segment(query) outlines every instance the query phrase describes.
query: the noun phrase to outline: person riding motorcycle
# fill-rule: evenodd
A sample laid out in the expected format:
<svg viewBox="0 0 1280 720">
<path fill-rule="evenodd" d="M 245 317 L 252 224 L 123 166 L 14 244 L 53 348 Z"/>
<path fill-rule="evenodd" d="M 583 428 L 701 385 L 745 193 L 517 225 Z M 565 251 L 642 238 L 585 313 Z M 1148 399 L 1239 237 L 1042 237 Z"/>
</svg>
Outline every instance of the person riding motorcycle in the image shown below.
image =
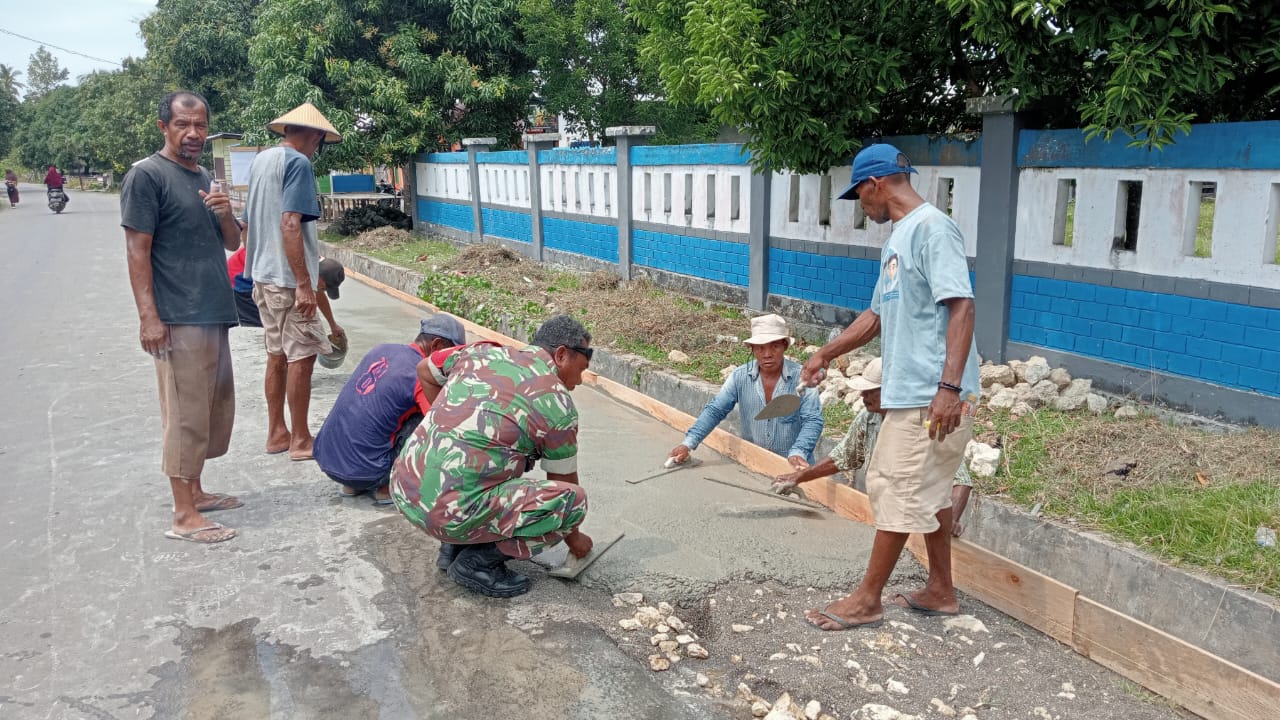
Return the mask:
<svg viewBox="0 0 1280 720">
<path fill-rule="evenodd" d="M 52 196 L 55 190 L 60 193 L 64 202 L 69 202 L 69 197 L 65 191 L 64 186 L 64 177 L 57 171 L 56 166 L 50 165 L 44 180 L 44 183 L 47 187 L 49 195 Z"/>
<path fill-rule="evenodd" d="M 18 182 L 18 177 L 12 169 L 6 169 L 5 174 L 5 182 L 7 194 L 12 208 L 16 207 L 19 201 Z"/>
</svg>

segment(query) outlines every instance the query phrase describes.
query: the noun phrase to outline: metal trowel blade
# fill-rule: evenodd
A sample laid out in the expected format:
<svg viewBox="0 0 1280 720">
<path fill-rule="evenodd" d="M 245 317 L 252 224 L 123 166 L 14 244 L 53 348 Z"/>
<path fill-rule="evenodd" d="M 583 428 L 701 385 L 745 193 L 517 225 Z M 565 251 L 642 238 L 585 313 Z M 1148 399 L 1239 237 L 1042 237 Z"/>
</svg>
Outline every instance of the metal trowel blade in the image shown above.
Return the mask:
<svg viewBox="0 0 1280 720">
<path fill-rule="evenodd" d="M 776 396 L 764 406 L 754 419 L 757 421 L 788 416 L 797 411 L 801 405 L 801 397 L 796 394 L 784 394 Z"/>
<path fill-rule="evenodd" d="M 585 557 L 580 559 L 570 554 L 563 565 L 548 572 L 548 576 L 573 580 L 597 559 L 608 550 L 620 539 L 625 535 L 622 531 L 611 534 L 605 538 L 594 542 L 591 552 Z"/>
</svg>

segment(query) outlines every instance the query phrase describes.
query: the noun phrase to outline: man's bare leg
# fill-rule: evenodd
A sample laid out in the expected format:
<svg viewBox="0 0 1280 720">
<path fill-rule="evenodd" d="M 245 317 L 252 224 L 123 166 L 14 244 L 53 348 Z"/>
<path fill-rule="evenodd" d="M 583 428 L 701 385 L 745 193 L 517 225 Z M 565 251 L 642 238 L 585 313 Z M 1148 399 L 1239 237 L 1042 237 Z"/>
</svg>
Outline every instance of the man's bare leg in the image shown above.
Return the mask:
<svg viewBox="0 0 1280 720">
<path fill-rule="evenodd" d="M 287 384 L 286 395 L 292 428 L 291 438 L 288 446 L 289 454 L 292 459 L 306 459 L 312 456 L 314 440 L 308 429 L 308 416 L 312 377 L 316 356 L 313 356 L 287 363 Z"/>
<path fill-rule="evenodd" d="M 274 454 L 286 451 L 290 448 L 290 431 L 285 421 L 284 410 L 286 395 L 288 365 L 285 354 L 268 354 L 264 386 L 268 412 L 268 437 L 265 452 Z"/>
<path fill-rule="evenodd" d="M 951 570 L 951 526 L 952 508 L 944 508 L 935 515 L 940 525 L 938 529 L 924 536 L 929 564 L 929 573 L 925 588 L 909 595 L 910 600 L 918 607 L 948 613 L 957 612 L 959 607 L 954 588 Z M 898 601 L 898 604 L 906 607 L 907 603 Z"/>
<path fill-rule="evenodd" d="M 171 489 L 174 500 L 171 530 L 177 534 L 190 535 L 197 541 L 207 543 L 218 542 L 235 537 L 236 532 L 229 528 L 220 528 L 200 531 L 204 528 L 208 528 L 218 525 L 206 518 L 197 510 L 194 495 L 199 481 L 189 481 L 182 478 L 170 477 Z"/>
<path fill-rule="evenodd" d="M 851 623 L 864 623 L 881 619 L 883 615 L 881 596 L 909 536 L 905 533 L 898 533 L 878 530 L 875 535 L 872 551 L 866 574 L 853 593 L 830 604 L 825 610 Z M 813 624 L 825 630 L 837 630 L 842 629 L 837 623 L 819 613 L 819 608 L 806 611 L 806 618 Z"/>
<path fill-rule="evenodd" d="M 952 491 L 952 514 L 953 518 L 952 529 L 952 537 L 958 537 L 962 536 L 963 528 L 960 521 L 968 502 L 972 487 L 965 485 L 954 485 Z"/>
</svg>

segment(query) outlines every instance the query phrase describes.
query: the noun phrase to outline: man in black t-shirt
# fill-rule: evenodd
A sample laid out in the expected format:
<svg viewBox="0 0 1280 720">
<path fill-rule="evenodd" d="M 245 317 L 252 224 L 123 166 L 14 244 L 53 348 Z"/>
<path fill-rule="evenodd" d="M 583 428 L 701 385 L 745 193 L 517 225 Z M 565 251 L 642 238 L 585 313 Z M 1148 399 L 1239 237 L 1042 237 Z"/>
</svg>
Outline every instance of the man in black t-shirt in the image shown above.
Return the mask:
<svg viewBox="0 0 1280 720">
<path fill-rule="evenodd" d="M 210 174 L 197 164 L 209 130 L 208 103 L 196 93 L 178 91 L 160 101 L 158 126 L 164 135 L 164 148 L 134 165 L 126 177 L 121 192 L 121 223 L 125 230 L 130 281 L 139 315 L 141 346 L 155 360 L 163 426 L 162 470 L 170 479 L 173 498 L 173 518 L 165 537 L 206 544 L 230 540 L 237 532 L 205 518 L 204 513 L 240 507 L 242 503 L 234 496 L 206 493 L 200 483 L 205 460 L 227 453 L 236 406 L 227 329 L 238 321 L 227 273 L 224 250 L 238 249 L 241 231 L 222 188 L 212 189 Z"/>
</svg>

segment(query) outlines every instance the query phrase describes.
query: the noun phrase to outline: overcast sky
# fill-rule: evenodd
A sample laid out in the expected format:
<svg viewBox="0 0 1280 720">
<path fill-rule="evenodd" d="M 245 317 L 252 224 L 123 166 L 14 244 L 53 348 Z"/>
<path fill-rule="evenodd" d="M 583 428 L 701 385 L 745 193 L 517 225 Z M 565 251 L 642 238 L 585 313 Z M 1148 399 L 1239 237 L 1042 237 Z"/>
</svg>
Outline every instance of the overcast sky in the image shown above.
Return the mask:
<svg viewBox="0 0 1280 720">
<path fill-rule="evenodd" d="M 0 62 L 21 71 L 20 81 L 26 82 L 26 70 L 32 53 L 43 43 L 59 62 L 60 67 L 69 70 L 69 82 L 74 84 L 79 76 L 97 70 L 117 69 L 119 60 L 126 57 L 142 57 L 145 53 L 145 46 L 139 34 L 139 21 L 155 9 L 157 0 L 0 0 L 0 43 Z M 67 51 L 73 51 L 112 62 L 93 60 Z M 10 33 L 34 38 L 37 42 L 17 37 Z"/>
</svg>

